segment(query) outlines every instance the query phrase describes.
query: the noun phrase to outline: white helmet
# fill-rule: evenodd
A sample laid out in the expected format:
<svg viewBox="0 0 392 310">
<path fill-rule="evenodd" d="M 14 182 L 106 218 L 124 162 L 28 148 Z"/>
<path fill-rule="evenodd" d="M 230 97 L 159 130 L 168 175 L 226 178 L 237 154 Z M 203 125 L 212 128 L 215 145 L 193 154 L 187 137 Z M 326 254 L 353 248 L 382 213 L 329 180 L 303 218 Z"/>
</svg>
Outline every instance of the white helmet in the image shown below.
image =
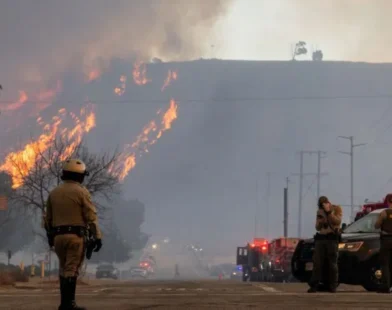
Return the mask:
<svg viewBox="0 0 392 310">
<path fill-rule="evenodd" d="M 63 171 L 71 172 L 86 175 L 88 175 L 88 173 L 86 170 L 86 166 L 83 161 L 82 161 L 78 159 L 69 159 L 65 161 L 63 165 Z"/>
</svg>

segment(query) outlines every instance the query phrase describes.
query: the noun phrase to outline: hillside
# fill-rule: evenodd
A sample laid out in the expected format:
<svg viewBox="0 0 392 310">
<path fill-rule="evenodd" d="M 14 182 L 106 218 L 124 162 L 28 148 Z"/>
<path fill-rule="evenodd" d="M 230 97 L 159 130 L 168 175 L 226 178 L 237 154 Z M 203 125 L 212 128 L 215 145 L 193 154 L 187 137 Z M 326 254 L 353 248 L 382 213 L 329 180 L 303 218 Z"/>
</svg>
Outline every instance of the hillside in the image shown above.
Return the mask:
<svg viewBox="0 0 392 310">
<path fill-rule="evenodd" d="M 227 251 L 253 237 L 255 208 L 259 205 L 260 221 L 259 234 L 274 236 L 282 234 L 282 191 L 285 177 L 299 171 L 299 159 L 295 153 L 303 148 L 328 151 L 328 158 L 322 161 L 323 170 L 328 170 L 329 176 L 322 179 L 322 191 L 341 204 L 349 204 L 349 158 L 337 153 L 338 149 L 348 151 L 347 141 L 337 141 L 339 135 L 355 135 L 359 142 L 370 142 L 388 126 L 390 116 L 380 119 L 391 101 L 385 95 L 391 94 L 392 64 L 376 64 L 332 62 L 274 62 L 203 60 L 186 62 L 148 64 L 146 72 L 149 83 L 140 87 L 132 82 L 132 64 L 117 60 L 112 63 L 109 71 L 88 85 L 76 83 L 71 75 L 64 80 L 64 90 L 54 105 L 45 112 L 49 115 L 62 106 L 78 106 L 87 98 L 96 104 L 97 126 L 87 137 L 88 144 L 97 149 L 113 148 L 132 142 L 146 124 L 155 116 L 158 109 L 166 109 L 172 97 L 178 102 L 178 119 L 173 122 L 173 127 L 140 159 L 124 184 L 126 196 L 144 201 L 146 208 L 146 231 L 175 238 L 198 241 L 206 248 Z M 377 144 L 359 151 L 356 157 L 356 202 L 360 203 L 380 189 L 389 177 L 384 168 L 388 162 L 387 149 L 381 150 Z M 314 178 L 305 178 L 304 193 L 304 231 L 308 236 L 313 230 L 315 191 Z M 296 216 L 298 205 L 298 181 L 293 176 L 290 188 L 290 234 L 296 234 Z M 119 84 L 120 75 L 127 75 L 126 91 L 122 96 L 114 95 L 113 90 Z M 177 71 L 178 77 L 164 92 L 160 91 L 169 70 Z M 266 198 L 266 172 L 273 172 L 269 205 Z M 316 158 L 309 158 L 305 162 L 305 172 L 316 172 Z"/>
</svg>

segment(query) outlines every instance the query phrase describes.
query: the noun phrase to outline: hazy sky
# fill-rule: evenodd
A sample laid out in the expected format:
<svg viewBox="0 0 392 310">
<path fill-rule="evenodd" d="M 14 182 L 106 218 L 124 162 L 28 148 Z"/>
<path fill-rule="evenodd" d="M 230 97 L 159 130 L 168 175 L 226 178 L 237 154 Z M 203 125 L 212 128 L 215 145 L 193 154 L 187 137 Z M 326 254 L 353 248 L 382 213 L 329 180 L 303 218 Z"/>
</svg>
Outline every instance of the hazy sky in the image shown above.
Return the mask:
<svg viewBox="0 0 392 310">
<path fill-rule="evenodd" d="M 269 101 L 252 102 L 239 100 L 246 97 L 357 96 L 377 96 L 390 93 L 391 66 L 337 66 L 323 67 L 307 63 L 273 65 L 261 64 L 172 64 L 156 66 L 146 73 L 153 81 L 142 88 L 132 84 L 132 63 L 137 59 L 148 61 L 153 57 L 159 57 L 166 61 L 192 60 L 202 58 L 249 60 L 290 60 L 292 45 L 300 40 L 307 41 L 310 53 L 314 47 L 322 49 L 326 60 L 366 62 L 390 62 L 392 58 L 392 44 L 390 39 L 392 1 L 388 0 L 213 0 L 193 1 L 155 0 L 88 0 L 38 0 L 31 2 L 20 0 L 4 0 L 0 12 L 0 84 L 4 85 L 0 100 L 0 108 L 17 100 L 19 91 L 24 90 L 29 98 L 28 105 L 21 109 L 2 113 L 0 143 L 9 147 L 24 144 L 32 133 L 39 134 L 41 129 L 35 125 L 36 115 L 30 111 L 40 92 L 55 88 L 58 80 L 62 82 L 55 103 L 42 113 L 47 120 L 61 107 L 76 109 L 87 97 L 103 101 L 96 106 L 97 126 L 87 135 L 87 141 L 97 149 L 131 143 L 160 107 L 165 109 L 171 96 L 180 101 L 178 118 L 173 126 L 140 162 L 125 182 L 125 194 L 130 198 L 137 198 L 146 203 L 147 211 L 145 231 L 160 235 L 178 236 L 186 240 L 202 240 L 210 249 L 219 244 L 226 252 L 253 236 L 253 221 L 256 205 L 260 204 L 260 232 L 274 236 L 281 234 L 282 192 L 286 176 L 298 171 L 299 161 L 296 151 L 303 149 L 320 149 L 328 152 L 328 157 L 323 160 L 323 169 L 330 173 L 322 181 L 323 190 L 336 202 L 349 204 L 349 158 L 337 152 L 348 149 L 348 142 L 336 139 L 338 135 L 354 135 L 358 141 L 370 143 L 356 154 L 356 204 L 367 198 L 380 199 L 388 189 L 390 151 L 388 98 Z M 304 230 L 309 235 L 313 231 L 315 188 L 314 178 L 309 177 L 304 182 L 305 201 Z M 291 232 L 296 233 L 296 212 L 298 205 L 298 179 L 293 176 L 290 184 Z M 129 77 L 123 104 L 117 103 L 113 91 L 123 73 Z M 178 70 L 178 81 L 163 94 L 159 91 L 168 69 Z M 266 172 L 272 172 L 270 210 L 266 210 Z M 102 77 L 93 83 L 86 83 L 84 76 L 94 70 L 100 71 Z M 306 163 L 306 171 L 313 171 L 317 168 L 314 157 Z M 232 98 L 227 104 L 213 102 L 212 98 Z M 162 105 L 149 102 L 157 98 L 163 99 Z M 310 59 L 312 53 L 299 59 Z"/>
<path fill-rule="evenodd" d="M 319 48 L 324 51 L 325 59 L 336 60 L 382 62 L 391 60 L 390 52 L 392 47 L 389 38 L 389 30 L 392 23 L 389 18 L 387 13 L 392 7 L 392 2 L 387 0 L 334 0 L 324 1 L 302 0 L 235 0 L 227 15 L 217 26 L 219 33 L 216 40 L 216 56 L 233 59 L 257 59 L 280 60 L 290 58 L 292 45 L 301 40 L 306 41 L 310 50 Z"/>
<path fill-rule="evenodd" d="M 391 60 L 392 48 L 388 32 L 392 25 L 389 15 L 392 5 L 389 0 L 334 0 L 324 1 L 302 0 L 213 0 L 207 1 L 119 0 L 109 3 L 104 0 L 67 1 L 53 0 L 38 0 L 33 3 L 28 3 L 22 0 L 4 0 L 0 14 L 1 40 L 0 52 L 2 59 L 0 70 L 7 73 L 7 81 L 1 81 L 8 86 L 2 97 L 16 98 L 15 88 L 36 89 L 70 69 L 87 73 L 96 68 L 106 69 L 110 60 L 116 57 L 126 59 L 160 57 L 167 60 L 190 59 L 210 57 L 238 59 L 283 60 L 290 59 L 292 45 L 301 40 L 307 41 L 309 50 L 319 48 L 324 51 L 325 59 L 332 60 L 383 62 Z"/>
</svg>

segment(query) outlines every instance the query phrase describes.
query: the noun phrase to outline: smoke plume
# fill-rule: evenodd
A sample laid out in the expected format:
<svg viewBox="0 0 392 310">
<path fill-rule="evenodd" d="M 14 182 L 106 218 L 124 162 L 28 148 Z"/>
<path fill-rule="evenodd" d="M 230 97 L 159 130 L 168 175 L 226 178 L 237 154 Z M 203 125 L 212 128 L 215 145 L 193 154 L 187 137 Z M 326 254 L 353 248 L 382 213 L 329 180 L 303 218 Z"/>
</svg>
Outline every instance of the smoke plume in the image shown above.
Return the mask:
<svg viewBox="0 0 392 310">
<path fill-rule="evenodd" d="M 7 83 L 18 82 L 40 83 L 72 66 L 85 69 L 85 73 L 103 66 L 113 57 L 126 58 L 133 56 L 143 59 L 158 57 L 168 60 L 174 60 L 200 56 L 200 51 L 205 43 L 205 39 L 220 16 L 224 15 L 232 0 L 211 0 L 205 1 L 189 0 L 185 1 L 167 0 L 67 0 L 38 0 L 34 1 L 14 0 L 6 0 L 1 3 L 0 18 L 0 54 L 3 58 L 0 64 L 0 72 L 7 73 Z"/>
</svg>

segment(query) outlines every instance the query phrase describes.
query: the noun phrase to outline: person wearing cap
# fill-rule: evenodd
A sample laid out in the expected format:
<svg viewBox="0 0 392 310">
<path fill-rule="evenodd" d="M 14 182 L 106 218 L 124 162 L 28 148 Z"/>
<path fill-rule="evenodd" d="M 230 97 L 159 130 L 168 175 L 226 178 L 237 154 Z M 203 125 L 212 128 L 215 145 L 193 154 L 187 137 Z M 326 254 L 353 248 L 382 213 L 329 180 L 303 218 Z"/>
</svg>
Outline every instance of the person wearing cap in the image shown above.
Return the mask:
<svg viewBox="0 0 392 310">
<path fill-rule="evenodd" d="M 324 274 L 324 268 L 328 269 L 329 278 L 326 283 L 330 292 L 336 292 L 336 288 L 338 284 L 338 266 L 337 264 L 338 254 L 339 232 L 342 219 L 342 208 L 337 205 L 332 205 L 326 196 L 321 196 L 318 200 L 318 207 L 315 227 L 317 232 L 314 238 L 315 240 L 315 248 L 313 256 L 313 269 L 312 276 L 309 283 L 310 287 L 308 291 L 310 293 L 316 292 Z"/>
<path fill-rule="evenodd" d="M 390 265 L 392 261 L 392 197 L 388 197 L 387 202 L 387 209 L 384 209 L 379 215 L 377 220 L 375 224 L 375 229 L 381 229 L 380 236 L 380 253 L 379 255 L 382 274 L 381 283 L 382 283 L 379 289 L 379 293 L 389 293 L 391 285 L 391 270 Z"/>
</svg>

